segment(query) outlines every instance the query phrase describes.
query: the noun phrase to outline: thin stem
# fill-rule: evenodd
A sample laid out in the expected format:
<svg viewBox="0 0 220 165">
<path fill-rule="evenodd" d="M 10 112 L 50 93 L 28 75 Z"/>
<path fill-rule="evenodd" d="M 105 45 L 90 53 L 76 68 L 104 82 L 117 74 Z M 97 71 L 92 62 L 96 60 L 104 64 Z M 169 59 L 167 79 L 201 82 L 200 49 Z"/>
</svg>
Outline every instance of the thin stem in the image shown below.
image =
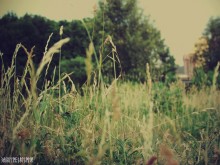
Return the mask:
<svg viewBox="0 0 220 165">
<path fill-rule="evenodd" d="M 58 75 L 59 73 L 59 112 L 62 112 L 61 101 L 61 80 L 60 82 L 61 78 L 61 60 L 62 50 L 62 46 L 60 47 L 59 58 L 59 68 L 58 73 L 59 71 Z M 63 26 L 61 26 L 60 29 L 60 40 L 62 40 L 63 28 Z"/>
</svg>

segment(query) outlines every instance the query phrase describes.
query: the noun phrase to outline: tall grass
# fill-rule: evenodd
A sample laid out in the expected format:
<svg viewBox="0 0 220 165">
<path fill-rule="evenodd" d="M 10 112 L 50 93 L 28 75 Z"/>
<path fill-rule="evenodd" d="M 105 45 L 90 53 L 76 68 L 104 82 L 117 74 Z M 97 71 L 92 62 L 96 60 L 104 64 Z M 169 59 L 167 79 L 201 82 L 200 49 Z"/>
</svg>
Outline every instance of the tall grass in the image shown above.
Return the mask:
<svg viewBox="0 0 220 165">
<path fill-rule="evenodd" d="M 28 157 L 26 156 L 34 157 L 34 164 L 45 164 L 154 164 L 204 164 L 219 163 L 220 127 L 220 115 L 219 111 L 220 105 L 220 92 L 216 89 L 205 87 L 201 90 L 197 90 L 194 86 L 186 94 L 184 85 L 180 82 L 173 83 L 168 86 L 160 83 L 152 83 L 151 78 L 149 65 L 146 66 L 146 80 L 145 84 L 139 83 L 123 82 L 120 78 L 115 76 L 110 84 L 106 84 L 97 74 L 92 68 L 91 55 L 95 53 L 93 43 L 88 46 L 86 63 L 87 69 L 87 83 L 82 87 L 83 95 L 81 95 L 76 91 L 75 86 L 67 73 L 59 77 L 59 82 L 44 80 L 44 85 L 42 90 L 37 89 L 38 80 L 42 77 L 42 73 L 45 67 L 47 68 L 55 53 L 60 53 L 61 46 L 69 41 L 68 38 L 59 40 L 48 51 L 45 47 L 45 52 L 41 62 L 36 69 L 33 63 L 32 58 L 34 51 L 34 47 L 29 51 L 21 44 L 17 45 L 10 68 L 4 68 L 4 65 L 1 66 L 0 107 L 0 128 L 0 153 L 2 157 L 19 156 Z M 17 53 L 20 49 L 24 50 L 28 58 L 23 74 L 21 78 L 16 76 L 16 69 L 15 61 Z M 111 59 L 116 62 L 117 56 L 117 52 L 112 40 L 108 38 L 113 48 L 114 53 Z M 103 83 L 101 89 L 97 82 Z M 67 88 L 66 82 L 70 84 L 71 88 Z M 59 110 L 62 105 L 62 111 Z M 94 73 L 94 77 L 90 75 Z"/>
</svg>

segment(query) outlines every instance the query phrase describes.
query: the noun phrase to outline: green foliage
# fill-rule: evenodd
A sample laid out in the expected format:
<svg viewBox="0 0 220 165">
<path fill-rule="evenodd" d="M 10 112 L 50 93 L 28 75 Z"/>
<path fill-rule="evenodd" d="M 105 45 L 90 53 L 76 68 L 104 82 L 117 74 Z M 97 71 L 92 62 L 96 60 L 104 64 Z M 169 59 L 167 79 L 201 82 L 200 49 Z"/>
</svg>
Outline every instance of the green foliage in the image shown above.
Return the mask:
<svg viewBox="0 0 220 165">
<path fill-rule="evenodd" d="M 219 129 L 220 123 L 219 119 L 220 115 L 218 109 L 220 108 L 219 99 L 219 91 L 213 91 L 210 87 L 199 91 L 191 89 L 187 95 L 184 90 L 184 86 L 179 82 L 167 86 L 162 83 L 153 84 L 153 88 L 150 95 L 147 85 L 142 83 L 120 82 L 114 81 L 110 86 L 104 85 L 102 92 L 95 84 L 82 89 L 85 95 L 81 96 L 74 90 L 64 90 L 60 100 L 57 95 L 57 88 L 59 83 L 51 82 L 46 83 L 43 90 L 38 93 L 29 86 L 25 86 L 26 97 L 21 93 L 22 86 L 27 83 L 26 78 L 21 81 L 10 81 L 17 79 L 13 65 L 7 72 L 3 70 L 1 74 L 0 99 L 0 128 L 1 155 L 9 157 L 16 155 L 29 156 L 34 157 L 34 164 L 115 164 L 145 164 L 152 155 L 157 155 L 158 163 L 163 164 L 160 146 L 160 144 L 166 143 L 175 152 L 178 162 L 182 164 L 188 164 L 195 162 L 199 164 L 211 164 L 216 151 L 213 152 L 213 146 L 219 147 Z M 63 65 L 69 65 L 70 67 L 66 68 L 67 72 L 71 71 L 71 67 L 83 67 L 84 57 L 77 57 L 77 58 L 62 61 Z M 61 83 L 61 89 L 66 89 L 65 80 L 62 76 Z M 13 84 L 16 90 L 11 90 L 9 82 L 14 82 Z M 58 112 L 59 105 L 62 105 L 63 113 Z M 30 64 L 24 69 L 30 71 Z M 152 107 L 154 112 L 149 113 Z M 68 76 L 66 81 L 70 81 Z M 75 84 L 71 84 L 73 88 Z M 13 92 L 13 96 L 9 95 Z"/>
<path fill-rule="evenodd" d="M 207 81 L 207 76 L 203 68 L 196 68 L 194 71 L 194 76 L 192 80 L 192 83 L 197 86 L 197 87 L 201 89 L 206 83 Z"/>
<path fill-rule="evenodd" d="M 82 84 L 86 81 L 85 62 L 85 58 L 80 56 L 77 56 L 77 57 L 69 59 L 63 59 L 61 62 L 61 73 L 65 73 L 69 74 L 72 73 L 71 76 L 70 76 L 73 81 L 73 82 L 77 83 Z"/>
<path fill-rule="evenodd" d="M 95 21 L 96 25 L 95 28 L 96 32 L 95 35 L 95 39 L 98 40 L 99 46 L 104 41 L 107 35 L 111 36 L 115 45 L 116 45 L 118 54 L 121 64 L 122 68 L 125 78 L 132 80 L 145 80 L 145 69 L 146 63 L 150 63 L 150 67 L 154 68 L 158 62 L 162 63 L 160 67 L 161 74 L 165 74 L 171 70 L 175 67 L 174 60 L 164 60 L 167 58 L 172 58 L 161 37 L 160 33 L 151 23 L 148 17 L 145 17 L 142 12 L 137 6 L 137 0 L 108 0 L 105 2 L 100 1 L 99 5 L 100 7 L 96 15 Z M 102 49 L 102 54 L 108 54 L 108 50 Z M 152 74 L 152 75 L 156 77 L 156 74 Z M 100 41 L 100 37 L 102 40 Z"/>
<path fill-rule="evenodd" d="M 161 38 L 160 33 L 151 23 L 148 17 L 145 17 L 137 6 L 136 0 L 121 0 L 119 1 L 107 1 L 107 3 L 100 2 L 100 8 L 97 12 L 94 19 L 83 19 L 88 31 L 91 35 L 91 38 L 96 46 L 96 52 L 99 52 L 99 58 L 103 64 L 102 71 L 106 77 L 105 79 L 111 79 L 116 71 L 117 77 L 121 72 L 121 68 L 123 73 L 124 78 L 137 81 L 144 81 L 145 77 L 145 67 L 146 63 L 149 63 L 154 76 L 153 79 L 160 79 L 157 77 L 164 76 L 164 78 L 168 72 L 174 74 L 175 66 L 174 59 L 170 54 L 168 49 Z M 52 42 L 57 41 L 60 37 L 58 33 L 61 25 L 64 26 L 64 30 L 63 37 L 70 37 L 71 41 L 66 45 L 64 45 L 62 52 L 62 58 L 67 60 L 79 56 L 86 57 L 86 53 L 85 51 L 91 41 L 82 22 L 78 20 L 76 20 L 69 22 L 65 21 L 55 22 L 39 16 L 28 15 L 18 18 L 15 14 L 9 13 L 1 18 L 0 37 L 5 41 L 0 43 L 1 50 L 4 54 L 3 58 L 6 69 L 9 65 L 8 61 L 11 61 L 14 49 L 14 45 L 21 43 L 26 46 L 28 50 L 35 45 L 35 55 L 33 59 L 36 66 L 38 65 L 42 57 L 45 50 L 44 47 L 50 34 L 53 32 L 53 36 L 52 36 L 48 46 L 50 47 Z M 16 59 L 17 65 L 17 75 L 21 76 L 25 63 L 26 59 L 24 52 L 20 52 Z M 105 41 L 108 35 L 110 35 L 116 47 L 116 49 L 119 60 L 112 60 L 112 45 L 107 44 Z M 58 56 L 55 56 L 50 66 L 48 75 L 52 74 L 55 66 L 58 66 Z M 76 78 L 74 82 L 83 83 L 84 78 Z M 46 78 L 51 79 L 51 77 Z"/>
<path fill-rule="evenodd" d="M 159 75 L 160 77 L 157 77 L 157 79 L 162 80 L 162 81 L 167 83 L 168 84 L 169 84 L 175 81 L 176 80 L 175 77 L 175 73 L 176 69 L 175 60 L 173 56 L 169 55 L 169 51 L 167 48 L 166 51 L 160 54 L 161 65 L 160 65 L 158 69 L 157 67 L 157 72 L 155 74 Z M 159 74 L 158 73 L 159 71 Z"/>
<path fill-rule="evenodd" d="M 163 113 L 171 115 L 175 115 L 177 108 L 179 112 L 177 113 L 181 114 L 183 107 L 182 94 L 184 91 L 184 89 L 183 88 L 172 85 L 170 86 L 165 86 L 164 84 L 161 83 L 155 84 L 154 91 L 155 109 L 153 109 L 157 112 Z"/>
<path fill-rule="evenodd" d="M 165 79 L 165 83 L 168 85 L 176 81 L 177 80 L 176 75 L 172 72 L 168 72 L 166 75 Z"/>
<path fill-rule="evenodd" d="M 209 21 L 205 30 L 205 35 L 206 35 L 208 39 L 209 49 L 206 55 L 205 54 L 206 60 L 207 70 L 214 70 L 214 69 L 216 66 L 218 61 L 220 61 L 220 17 L 215 17 L 217 18 L 211 18 Z"/>
<path fill-rule="evenodd" d="M 192 82 L 195 85 L 200 89 L 204 86 L 212 86 L 214 82 L 213 83 L 214 70 L 220 60 L 220 17 L 215 17 L 217 18 L 211 18 L 208 23 L 204 33 L 204 36 L 200 38 L 200 40 L 195 46 L 195 50 L 193 58 L 196 67 L 194 70 L 194 76 Z M 220 84 L 220 79 L 218 75 L 216 78 L 216 82 L 215 86 L 219 88 Z M 220 70 L 216 70 L 216 75 L 219 71 Z"/>
<path fill-rule="evenodd" d="M 25 47 L 18 45 L 12 59 L 5 69 L 1 64 L 0 89 L 0 141 L 1 147 L 0 154 L 9 157 L 20 155 L 34 157 L 34 164 L 145 164 L 153 155 L 157 155 L 158 164 L 165 164 L 163 158 L 167 156 L 173 160 L 174 155 L 180 164 L 219 164 L 219 158 L 214 163 L 214 158 L 219 157 L 220 136 L 219 132 L 220 124 L 219 102 L 220 94 L 218 90 L 207 87 L 200 90 L 191 88 L 186 94 L 183 83 L 177 82 L 166 84 L 160 82 L 152 84 L 150 75 L 154 73 L 163 74 L 167 83 L 173 80 L 174 59 L 169 54 L 169 50 L 165 48 L 160 38 L 159 32 L 144 19 L 137 15 L 136 1 L 132 0 L 124 1 L 107 1 L 108 5 L 100 3 L 101 9 L 105 9 L 107 18 L 105 27 L 109 28 L 106 32 L 112 35 L 117 45 L 117 54 L 113 43 L 106 45 L 105 36 L 95 39 L 94 34 L 90 39 L 101 42 L 101 47 L 96 48 L 102 54 L 98 57 L 103 57 L 102 65 L 108 65 L 98 69 L 113 75 L 110 69 L 114 68 L 114 61 L 119 54 L 125 68 L 124 73 L 139 82 L 119 81 L 114 75 L 109 81 L 109 85 L 103 82 L 102 90 L 97 84 L 97 78 L 95 74 L 93 84 L 80 88 L 84 95 L 80 95 L 76 90 L 71 78 L 76 81 L 83 82 L 86 77 L 85 68 L 85 59 L 86 55 L 84 46 L 88 47 L 88 37 L 82 45 L 73 46 L 82 40 L 86 32 L 79 21 L 69 23 L 62 20 L 58 25 L 64 25 L 64 37 L 71 33 L 71 28 L 79 28 L 80 33 L 79 41 L 75 41 L 74 36 L 70 42 L 71 48 L 67 44 L 62 47 L 62 58 L 59 68 L 63 73 L 58 82 L 54 79 L 56 72 L 51 73 L 51 82 L 44 78 L 44 67 L 51 61 L 56 67 L 58 61 L 50 56 L 39 65 L 40 69 L 34 66 L 33 59 L 33 51 L 27 51 Z M 16 74 L 16 68 L 20 65 L 18 51 L 21 46 L 28 56 L 27 64 L 21 72 L 22 78 Z M 207 77 L 202 70 L 198 70 L 195 79 L 199 86 L 207 82 L 206 80 L 212 77 L 213 71 Z M 25 15 L 23 26 L 33 30 L 27 31 L 31 36 L 31 32 L 38 33 L 33 24 L 32 16 Z M 2 21 L 14 22 L 18 26 L 17 18 L 13 15 L 8 15 Z M 40 91 L 36 86 L 40 76 L 45 84 Z M 84 21 L 87 27 L 87 32 L 91 31 L 92 20 L 88 19 Z M 58 52 L 62 45 L 59 41 L 53 47 L 52 52 Z M 147 82 L 145 78 L 146 74 L 145 62 L 149 62 L 151 67 L 147 69 Z M 168 145 L 164 154 L 160 146 L 164 143 Z M 34 17 L 39 21 L 46 27 L 45 19 Z M 59 88 L 63 90 L 59 98 L 57 94 Z M 114 56 L 109 56 L 109 52 L 115 52 Z M 147 27 L 148 31 L 143 30 L 143 25 Z M 89 48 L 93 50 L 92 40 Z M 24 40 L 29 41 L 28 37 L 24 36 Z M 62 40 L 63 44 L 70 40 Z M 73 53 L 72 47 L 78 51 Z M 42 72 L 36 74 L 35 69 Z M 71 76 L 64 74 L 73 72 Z M 55 23 L 56 30 L 60 27 Z M 104 57 L 111 59 L 106 62 Z M 99 12 L 96 18 L 99 21 Z M 104 31 L 98 30 L 102 35 Z M 62 112 L 58 110 L 62 106 Z M 140 49 L 137 48 L 140 43 Z M 145 83 L 140 82 L 145 80 Z"/>
<path fill-rule="evenodd" d="M 199 88 L 200 89 L 201 89 L 205 86 L 207 86 L 211 87 L 213 85 L 213 81 L 214 71 L 212 70 L 207 71 L 209 72 L 204 72 L 206 71 L 202 68 L 196 68 L 194 71 L 194 75 L 192 80 L 192 84 L 193 84 Z M 218 89 L 220 86 L 220 76 L 218 75 L 216 79 L 216 84 L 215 84 Z"/>
<path fill-rule="evenodd" d="M 59 29 L 62 24 L 64 27 L 64 32 L 63 37 L 70 37 L 71 39 L 69 43 L 63 47 L 62 54 L 62 58 L 65 60 L 75 58 L 79 55 L 86 58 L 85 50 L 89 43 L 88 36 L 83 25 L 81 21 L 77 20 L 71 22 L 63 21 L 58 22 L 52 21 L 40 16 L 35 16 L 27 14 L 19 18 L 13 13 L 8 13 L 0 19 L 1 26 L 0 27 L 0 38 L 5 41 L 0 43 L 0 51 L 4 53 L 3 58 L 4 64 L 6 69 L 10 65 L 15 47 L 16 43 L 22 43 L 29 51 L 35 45 L 34 53 L 35 55 L 33 59 L 35 65 L 38 66 L 43 56 L 43 52 L 45 52 L 45 46 L 47 42 L 49 36 L 53 33 L 49 43 L 48 42 L 48 47 L 60 38 L 59 33 Z M 17 67 L 16 65 L 16 75 L 21 76 L 22 75 L 27 58 L 24 51 L 20 51 L 16 58 Z M 58 69 L 58 65 L 59 57 L 55 55 L 48 70 L 47 79 L 52 79 L 51 74 L 52 76 L 55 65 Z M 83 84 L 84 77 L 79 78 L 80 75 L 78 73 L 78 77 L 74 79 L 76 83 L 80 83 Z M 91 19 L 85 19 L 85 21 L 88 25 L 88 29 L 92 28 L 90 24 Z M 79 60 L 82 64 L 82 60 L 76 59 Z M 1 60 L 0 64 L 2 64 Z M 76 69 L 76 67 L 73 68 Z"/>
</svg>

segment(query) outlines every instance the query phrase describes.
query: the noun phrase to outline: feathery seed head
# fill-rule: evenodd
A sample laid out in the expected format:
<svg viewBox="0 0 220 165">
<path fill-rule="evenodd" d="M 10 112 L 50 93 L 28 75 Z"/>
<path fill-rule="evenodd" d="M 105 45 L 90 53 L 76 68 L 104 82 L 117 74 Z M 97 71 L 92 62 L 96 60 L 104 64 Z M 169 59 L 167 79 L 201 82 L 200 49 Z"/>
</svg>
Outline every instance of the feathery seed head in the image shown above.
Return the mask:
<svg viewBox="0 0 220 165">
<path fill-rule="evenodd" d="M 61 37 L 63 34 L 63 24 L 60 28 L 60 32 L 59 33 Z"/>
</svg>

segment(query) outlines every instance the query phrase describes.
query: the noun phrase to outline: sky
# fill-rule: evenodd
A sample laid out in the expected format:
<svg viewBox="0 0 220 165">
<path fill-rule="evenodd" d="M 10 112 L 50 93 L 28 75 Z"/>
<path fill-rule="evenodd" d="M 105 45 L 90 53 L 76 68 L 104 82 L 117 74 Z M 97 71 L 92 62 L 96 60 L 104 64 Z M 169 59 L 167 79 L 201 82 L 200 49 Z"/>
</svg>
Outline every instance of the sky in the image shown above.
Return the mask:
<svg viewBox="0 0 220 165">
<path fill-rule="evenodd" d="M 203 33 L 210 17 L 220 16 L 220 0 L 138 0 L 138 6 L 143 9 L 144 14 L 150 17 L 154 24 L 157 29 L 161 31 L 161 35 L 164 40 L 166 45 L 170 48 L 170 52 L 175 58 L 177 65 L 183 65 L 183 56 L 188 54 L 192 52 L 194 44 Z M 25 13 L 41 15 L 54 20 L 66 20 L 81 19 L 87 17 L 93 17 L 93 8 L 95 4 L 97 4 L 98 0 L 0 0 L 0 17 L 9 12 L 13 12 L 22 17 Z"/>
</svg>

